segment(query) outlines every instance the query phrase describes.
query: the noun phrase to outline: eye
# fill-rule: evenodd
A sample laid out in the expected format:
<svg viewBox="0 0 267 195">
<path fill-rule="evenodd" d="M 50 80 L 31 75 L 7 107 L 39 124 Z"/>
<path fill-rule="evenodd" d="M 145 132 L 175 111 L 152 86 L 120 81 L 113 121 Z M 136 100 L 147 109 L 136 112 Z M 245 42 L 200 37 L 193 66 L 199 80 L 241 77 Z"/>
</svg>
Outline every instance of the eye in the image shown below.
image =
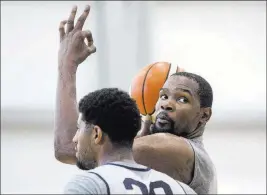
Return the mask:
<svg viewBox="0 0 267 195">
<path fill-rule="evenodd" d="M 169 99 L 168 98 L 168 96 L 164 94 L 163 94 L 159 97 L 163 100 Z"/>
<path fill-rule="evenodd" d="M 186 103 L 188 103 L 189 102 L 187 98 L 185 97 L 181 97 L 177 99 L 177 102 Z"/>
</svg>

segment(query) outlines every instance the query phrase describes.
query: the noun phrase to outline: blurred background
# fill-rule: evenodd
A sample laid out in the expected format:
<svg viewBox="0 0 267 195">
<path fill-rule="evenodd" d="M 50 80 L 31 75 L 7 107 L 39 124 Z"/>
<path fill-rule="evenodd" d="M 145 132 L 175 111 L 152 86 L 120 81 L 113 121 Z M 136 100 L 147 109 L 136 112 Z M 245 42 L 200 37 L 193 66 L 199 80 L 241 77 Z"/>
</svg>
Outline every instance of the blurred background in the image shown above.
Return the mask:
<svg viewBox="0 0 267 195">
<path fill-rule="evenodd" d="M 266 1 L 228 1 L 150 2 L 121 2 L 117 1 L 81 2 L 25 2 L 13 2 L 1 1 L 1 194 L 12 193 L 61 193 L 64 185 L 74 173 L 78 172 L 76 167 L 59 163 L 54 159 L 53 144 L 54 113 L 57 75 L 57 53 L 59 46 L 58 26 L 60 21 L 67 18 L 73 5 L 78 5 L 78 17 L 86 4 L 91 4 L 91 11 L 84 28 L 92 31 L 97 52 L 88 58 L 78 69 L 77 83 L 78 99 L 89 92 L 102 87 L 119 87 L 128 91 L 132 77 L 143 67 L 157 61 L 167 61 L 177 64 L 190 72 L 200 74 L 210 82 L 214 91 L 213 115 L 204 134 L 204 143 L 217 168 L 219 193 L 240 193 L 266 194 Z"/>
</svg>

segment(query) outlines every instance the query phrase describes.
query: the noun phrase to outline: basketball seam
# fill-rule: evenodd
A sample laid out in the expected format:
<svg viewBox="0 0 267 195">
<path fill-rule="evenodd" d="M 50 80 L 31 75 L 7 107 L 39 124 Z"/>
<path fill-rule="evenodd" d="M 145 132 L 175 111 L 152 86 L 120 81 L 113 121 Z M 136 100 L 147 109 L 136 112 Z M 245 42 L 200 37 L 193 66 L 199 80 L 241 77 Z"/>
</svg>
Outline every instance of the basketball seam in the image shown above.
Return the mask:
<svg viewBox="0 0 267 195">
<path fill-rule="evenodd" d="M 153 115 L 155 112 L 155 106 L 153 110 L 149 115 Z"/>
<path fill-rule="evenodd" d="M 171 63 L 169 63 L 169 69 L 167 73 L 167 76 L 164 82 L 165 83 L 169 75 L 171 68 Z M 149 115 L 153 115 L 155 112 L 155 106 L 153 110 L 150 114 L 149 112 Z"/>
<path fill-rule="evenodd" d="M 142 90 L 142 97 L 143 105 L 145 113 L 146 114 L 148 114 L 146 110 L 145 102 L 144 97 L 144 90 L 146 79 L 147 76 L 149 72 L 156 63 L 155 63 L 152 65 L 151 66 L 146 73 L 145 77 L 144 78 Z"/>
</svg>

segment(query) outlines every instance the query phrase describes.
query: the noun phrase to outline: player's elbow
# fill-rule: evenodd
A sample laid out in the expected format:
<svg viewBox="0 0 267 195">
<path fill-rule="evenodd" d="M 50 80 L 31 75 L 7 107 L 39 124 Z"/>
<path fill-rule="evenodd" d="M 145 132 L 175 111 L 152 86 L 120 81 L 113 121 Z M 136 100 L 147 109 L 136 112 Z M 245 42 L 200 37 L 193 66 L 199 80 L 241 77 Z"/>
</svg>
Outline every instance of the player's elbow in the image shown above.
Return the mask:
<svg viewBox="0 0 267 195">
<path fill-rule="evenodd" d="M 74 148 L 73 150 L 71 149 L 66 149 L 66 147 L 64 147 L 64 150 L 62 147 L 55 145 L 54 150 L 54 156 L 56 159 L 58 161 L 62 163 L 69 164 L 76 164 L 76 158 Z"/>
<path fill-rule="evenodd" d="M 61 154 L 56 150 L 54 150 L 54 157 L 55 157 L 57 161 L 64 163 L 63 160 L 63 155 Z"/>
<path fill-rule="evenodd" d="M 67 164 L 76 164 L 75 147 L 74 143 L 67 137 L 70 137 L 62 134 L 60 133 L 64 131 L 59 131 L 59 129 L 55 129 L 54 142 L 54 156 L 57 161 Z"/>
<path fill-rule="evenodd" d="M 76 164 L 76 157 L 75 157 L 72 155 L 66 153 L 64 154 L 65 153 L 60 153 L 55 151 L 54 154 L 55 157 L 57 161 L 58 161 L 65 164 Z"/>
</svg>

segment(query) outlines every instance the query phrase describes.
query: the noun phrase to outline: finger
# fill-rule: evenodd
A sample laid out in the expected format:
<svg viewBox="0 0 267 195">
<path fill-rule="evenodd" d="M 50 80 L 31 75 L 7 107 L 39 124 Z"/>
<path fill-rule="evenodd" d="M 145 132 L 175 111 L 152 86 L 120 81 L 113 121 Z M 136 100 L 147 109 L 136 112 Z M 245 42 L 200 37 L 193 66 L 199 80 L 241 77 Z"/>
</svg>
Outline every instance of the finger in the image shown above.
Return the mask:
<svg viewBox="0 0 267 195">
<path fill-rule="evenodd" d="M 88 45 L 84 51 L 83 54 L 84 57 L 88 57 L 91 54 L 95 52 L 96 52 L 96 48 L 93 44 L 93 39 L 91 31 L 87 30 L 88 31 L 80 31 L 80 33 L 77 33 L 77 36 L 80 40 L 81 38 L 83 42 L 85 38 L 86 40 L 87 38 L 88 44 Z"/>
<path fill-rule="evenodd" d="M 88 47 L 90 54 L 95 53 L 96 52 L 96 48 L 93 44 L 92 46 Z"/>
<path fill-rule="evenodd" d="M 87 5 L 84 10 L 83 14 L 81 15 L 77 21 L 76 26 L 75 24 L 75 29 L 80 30 L 82 30 L 82 28 L 86 19 L 88 15 L 90 10 L 90 6 L 88 5 Z"/>
<path fill-rule="evenodd" d="M 142 129 L 144 132 L 148 132 L 150 128 L 152 121 L 152 117 L 149 115 L 144 116 L 142 117 L 143 125 Z"/>
<path fill-rule="evenodd" d="M 177 67 L 177 72 L 185 72 L 185 69 L 181 67 Z"/>
<path fill-rule="evenodd" d="M 88 43 L 88 47 L 92 46 L 93 44 L 93 37 L 91 31 L 87 30 L 88 31 L 82 31 L 82 35 L 83 39 L 86 38 Z"/>
<path fill-rule="evenodd" d="M 93 38 L 91 33 L 90 37 L 86 37 L 88 43 L 88 47 L 92 46 L 94 43 Z"/>
<path fill-rule="evenodd" d="M 136 138 L 148 135 L 150 134 L 151 118 L 151 116 L 149 115 L 143 116 L 142 114 L 142 122 L 141 129 L 138 133 L 136 137 Z"/>
<path fill-rule="evenodd" d="M 87 30 L 85 31 L 81 31 L 81 38 L 85 39 L 86 38 L 88 42 L 92 42 L 93 40 L 92 34 L 91 31 Z"/>
<path fill-rule="evenodd" d="M 64 39 L 65 33 L 65 25 L 67 22 L 67 20 L 64 20 L 60 22 L 59 29 L 60 37 L 60 41 L 62 41 L 63 37 Z"/>
<path fill-rule="evenodd" d="M 83 55 L 87 57 L 91 54 L 96 52 L 96 48 L 93 44 L 92 46 L 88 47 L 87 48 L 84 52 L 84 54 Z"/>
<path fill-rule="evenodd" d="M 74 21 L 76 14 L 77 10 L 77 6 L 74 6 L 72 9 L 72 10 L 67 22 L 68 23 L 67 26 L 67 31 L 66 32 L 68 33 L 72 31 L 74 27 Z"/>
<path fill-rule="evenodd" d="M 88 52 L 90 52 L 90 54 L 96 52 L 96 48 L 93 44 L 93 37 L 91 31 L 87 30 L 88 31 L 82 31 L 81 33 L 84 40 L 86 38 L 88 42 Z"/>
</svg>

